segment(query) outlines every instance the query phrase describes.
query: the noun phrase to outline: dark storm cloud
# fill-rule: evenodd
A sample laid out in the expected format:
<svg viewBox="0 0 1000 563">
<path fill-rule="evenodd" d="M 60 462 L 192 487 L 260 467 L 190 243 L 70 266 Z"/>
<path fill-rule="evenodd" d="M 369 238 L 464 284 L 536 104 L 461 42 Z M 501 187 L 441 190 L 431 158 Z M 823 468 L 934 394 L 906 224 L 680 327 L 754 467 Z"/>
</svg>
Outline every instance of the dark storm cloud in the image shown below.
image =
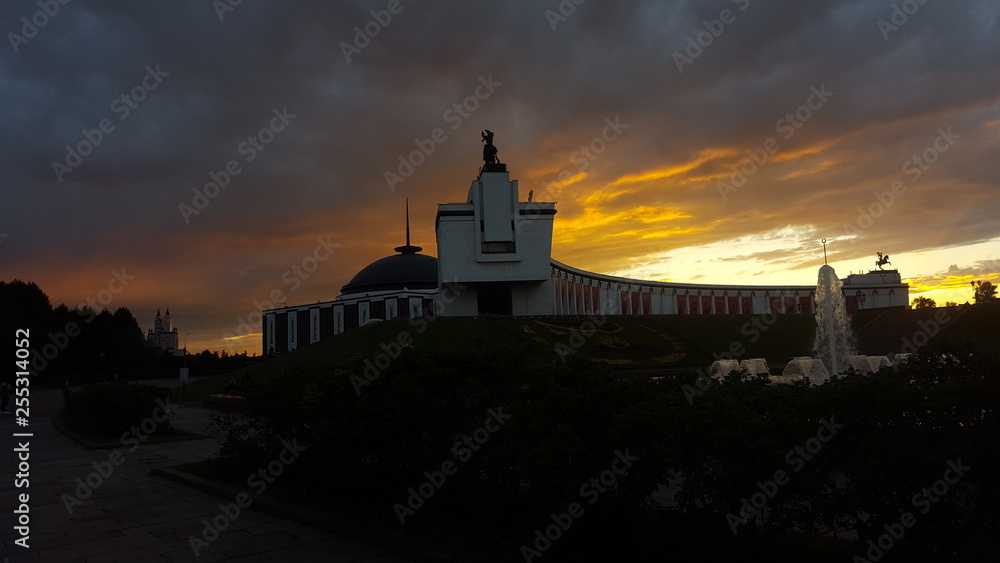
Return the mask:
<svg viewBox="0 0 1000 563">
<path fill-rule="evenodd" d="M 884 36 L 877 21 L 891 19 L 893 1 L 834 1 L 584 2 L 562 20 L 545 15 L 561 2 L 402 2 L 390 21 L 346 60 L 343 50 L 388 2 L 245 2 L 219 17 L 211 1 L 68 3 L 14 53 L 9 36 L 0 50 L 0 99 L 7 119 L 0 143 L 0 175 L 5 203 L 0 221 L 2 273 L 54 284 L 64 274 L 107 270 L 126 262 L 154 282 L 137 302 L 149 308 L 159 294 L 187 302 L 192 326 L 220 333 L 220 318 L 235 318 L 281 282 L 281 273 L 311 251 L 317 236 L 329 235 L 343 243 L 337 254 L 289 300 L 330 299 L 359 268 L 400 244 L 402 199 L 410 196 L 415 235 L 432 254 L 435 203 L 461 200 L 478 167 L 481 129 L 495 129 L 501 155 L 523 187 L 542 195 L 562 170 L 587 176 L 559 191 L 560 214 L 555 225 L 573 229 L 576 244 L 555 250 L 573 265 L 597 268 L 649 251 L 709 243 L 798 223 L 838 234 L 879 191 L 901 176 L 904 161 L 933 141 L 937 128 L 952 126 L 962 138 L 862 236 L 901 250 L 985 241 L 997 233 L 996 171 L 998 109 L 998 1 L 925 2 L 902 26 Z M 727 201 L 720 199 L 715 181 L 771 136 L 782 150 Z M 59 183 L 52 167 L 105 118 L 115 129 Z M 180 209 L 233 159 L 242 171 L 198 213 L 184 217 Z M 448 137 L 392 191 L 385 178 L 439 127 Z M 835 94 L 786 140 L 776 123 L 805 104 L 814 86 Z M 240 144 L 269 125 L 276 109 L 295 116 L 250 163 Z M 601 135 L 607 119 L 617 118 L 629 127 L 581 171 L 578 149 Z M 676 58 L 725 11 L 734 18 L 680 73 Z M 37 2 L 9 2 L 0 7 L 0 31 L 17 33 L 39 8 Z M 675 217 L 633 213 L 628 220 L 588 228 L 585 217 L 615 216 L 643 206 L 678 209 Z M 151 68 L 163 79 L 122 119 L 120 96 L 140 87 Z M 483 79 L 499 85 L 461 120 L 453 108 L 475 94 Z M 667 177 L 614 186 L 617 180 L 699 161 L 695 167 Z M 79 281 L 81 294 L 104 282 L 97 273 Z M 606 189 L 609 197 L 588 202 L 587 197 Z"/>
</svg>

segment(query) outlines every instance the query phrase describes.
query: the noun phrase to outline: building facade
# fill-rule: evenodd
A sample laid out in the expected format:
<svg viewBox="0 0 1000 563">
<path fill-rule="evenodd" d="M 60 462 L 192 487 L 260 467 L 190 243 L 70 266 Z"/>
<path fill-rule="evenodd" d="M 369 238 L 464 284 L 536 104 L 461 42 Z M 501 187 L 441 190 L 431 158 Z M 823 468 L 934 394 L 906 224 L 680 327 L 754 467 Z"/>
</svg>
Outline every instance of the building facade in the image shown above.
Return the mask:
<svg viewBox="0 0 1000 563">
<path fill-rule="evenodd" d="M 520 201 L 517 180 L 511 182 L 505 164 L 484 165 L 484 170 L 470 187 L 466 202 L 439 204 L 435 225 L 439 256 L 438 261 L 439 281 L 459 290 L 451 292 L 454 298 L 441 313 L 446 316 L 519 316 L 555 313 L 555 297 L 551 265 L 551 246 L 555 203 L 529 203 Z"/>
<path fill-rule="evenodd" d="M 177 328 L 173 327 L 169 308 L 166 308 L 166 314 L 162 316 L 159 310 L 157 310 L 153 328 L 149 329 L 146 336 L 147 344 L 152 347 L 158 347 L 167 351 L 173 351 L 178 349 L 179 335 Z"/>
<path fill-rule="evenodd" d="M 439 258 L 420 254 L 421 248 L 410 245 L 408 220 L 406 245 L 395 249 L 398 254 L 380 259 L 360 271 L 333 301 L 263 311 L 263 353 L 282 353 L 365 324 L 405 316 L 544 316 L 605 314 L 614 315 L 738 315 L 754 314 L 815 315 L 815 286 L 787 285 L 760 286 L 661 282 L 617 277 L 577 269 L 550 258 L 555 202 L 520 201 L 517 180 L 511 181 L 505 163 L 486 163 L 470 187 L 465 202 L 439 204 L 435 221 Z M 848 311 L 888 307 L 904 308 L 909 304 L 908 287 L 896 269 L 849 275 L 842 283 Z"/>
</svg>

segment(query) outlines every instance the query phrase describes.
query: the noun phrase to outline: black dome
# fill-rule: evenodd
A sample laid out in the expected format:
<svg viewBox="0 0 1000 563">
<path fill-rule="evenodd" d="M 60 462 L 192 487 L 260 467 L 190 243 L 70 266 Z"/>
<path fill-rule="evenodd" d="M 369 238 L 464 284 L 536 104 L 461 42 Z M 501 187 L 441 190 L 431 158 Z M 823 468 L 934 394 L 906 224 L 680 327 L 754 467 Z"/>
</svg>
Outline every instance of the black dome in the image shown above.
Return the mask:
<svg viewBox="0 0 1000 563">
<path fill-rule="evenodd" d="M 347 284 L 341 288 L 342 294 L 347 294 L 408 289 L 436 289 L 438 285 L 438 258 L 406 251 L 400 251 L 404 253 L 386 257 L 376 261 L 364 268 Z M 399 247 L 413 250 L 418 247 Z"/>
</svg>

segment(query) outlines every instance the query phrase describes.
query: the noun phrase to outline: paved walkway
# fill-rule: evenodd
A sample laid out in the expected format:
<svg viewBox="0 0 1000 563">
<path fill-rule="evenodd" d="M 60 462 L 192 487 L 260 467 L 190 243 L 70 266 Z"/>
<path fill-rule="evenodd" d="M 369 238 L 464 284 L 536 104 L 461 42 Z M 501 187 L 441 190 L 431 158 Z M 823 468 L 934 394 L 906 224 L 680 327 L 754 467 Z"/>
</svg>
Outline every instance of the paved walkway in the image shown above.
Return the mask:
<svg viewBox="0 0 1000 563">
<path fill-rule="evenodd" d="M 0 537 L 3 547 L 0 554 L 12 563 L 20 561 L 176 561 L 196 559 L 189 537 L 202 537 L 203 520 L 211 521 L 221 513 L 219 504 L 230 502 L 149 473 L 152 467 L 167 467 L 206 459 L 218 449 L 217 440 L 207 439 L 142 446 L 131 453 L 129 444 L 113 450 L 88 450 L 56 430 L 50 419 L 62 406 L 61 390 L 31 390 L 30 426 L 23 428 L 16 426 L 13 403 L 10 415 L 0 415 Z M 207 546 L 201 547 L 198 561 L 268 561 L 274 559 L 300 561 L 401 563 L 405 560 L 370 547 L 338 538 L 326 532 L 257 511 L 246 509 Z M 205 434 L 210 410 L 191 405 L 179 405 L 171 421 L 176 428 Z M 18 494 L 29 493 L 30 537 L 28 550 L 15 544 Z M 19 464 L 16 440 L 30 441 L 28 488 L 14 486 Z M 77 480 L 85 483 L 88 479 L 96 486 L 89 498 L 67 508 L 65 494 L 88 496 Z M 126 460 L 115 468 L 108 459 L 118 451 Z M 114 471 L 104 479 L 95 470 L 94 463 Z M 15 432 L 33 432 L 31 438 L 13 438 Z M 174 380 L 155 383 L 173 384 Z"/>
</svg>

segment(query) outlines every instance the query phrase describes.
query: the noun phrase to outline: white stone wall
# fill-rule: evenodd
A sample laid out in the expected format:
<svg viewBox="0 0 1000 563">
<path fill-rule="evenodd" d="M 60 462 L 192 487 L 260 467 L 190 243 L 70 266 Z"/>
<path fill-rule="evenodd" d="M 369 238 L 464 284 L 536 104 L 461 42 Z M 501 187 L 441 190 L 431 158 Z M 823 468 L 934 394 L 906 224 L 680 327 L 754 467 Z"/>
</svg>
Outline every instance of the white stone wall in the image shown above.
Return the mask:
<svg viewBox="0 0 1000 563">
<path fill-rule="evenodd" d="M 510 181 L 507 172 L 485 172 L 470 186 L 468 202 L 460 204 L 439 204 L 436 229 L 437 236 L 439 280 L 467 286 L 449 303 L 443 303 L 441 316 L 476 316 L 479 312 L 477 283 L 507 282 L 511 284 L 511 313 L 517 315 L 552 314 L 554 307 L 550 262 L 554 203 L 520 203 L 517 181 Z M 512 252 L 485 252 L 483 243 L 513 243 Z"/>
</svg>

